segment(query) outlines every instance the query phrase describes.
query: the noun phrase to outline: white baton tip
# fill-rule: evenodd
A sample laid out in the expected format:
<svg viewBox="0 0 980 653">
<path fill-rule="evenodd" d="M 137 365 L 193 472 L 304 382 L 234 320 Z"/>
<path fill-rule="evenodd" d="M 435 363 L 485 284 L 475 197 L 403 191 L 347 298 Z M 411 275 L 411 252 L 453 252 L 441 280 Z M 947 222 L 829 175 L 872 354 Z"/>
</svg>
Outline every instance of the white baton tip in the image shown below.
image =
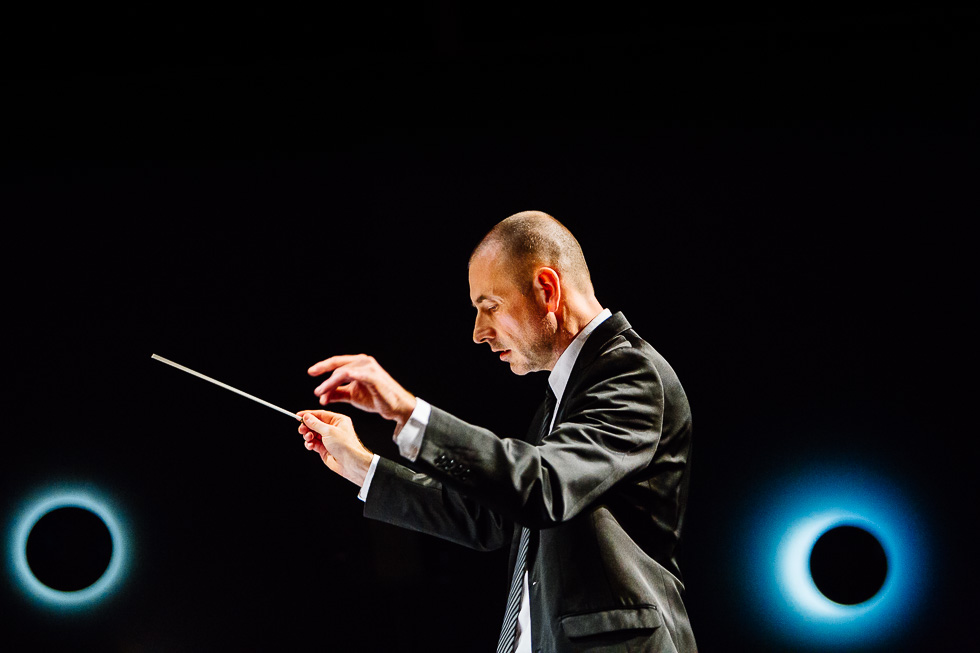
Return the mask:
<svg viewBox="0 0 980 653">
<path fill-rule="evenodd" d="M 219 386 L 291 417 L 302 422 L 302 418 L 297 414 L 287 410 L 221 382 L 191 369 L 159 356 L 154 353 L 151 358 L 159 361 Z"/>
</svg>

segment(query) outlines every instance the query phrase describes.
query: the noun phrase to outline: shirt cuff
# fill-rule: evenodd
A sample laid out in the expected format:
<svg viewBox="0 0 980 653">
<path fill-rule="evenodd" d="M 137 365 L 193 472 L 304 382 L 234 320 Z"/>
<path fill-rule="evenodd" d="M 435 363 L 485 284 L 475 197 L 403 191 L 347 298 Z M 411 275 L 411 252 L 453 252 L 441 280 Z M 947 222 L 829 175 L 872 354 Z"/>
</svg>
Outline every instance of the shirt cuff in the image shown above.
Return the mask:
<svg viewBox="0 0 980 653">
<path fill-rule="evenodd" d="M 375 473 L 380 457 L 376 453 L 373 457 L 363 483 L 359 492 L 358 497 L 362 502 L 366 500 L 370 487 L 371 482 Z"/>
<path fill-rule="evenodd" d="M 420 398 L 416 398 L 416 406 L 408 421 L 394 437 L 394 441 L 398 446 L 400 454 L 404 457 L 414 462 L 418 456 L 431 411 L 431 405 Z"/>
</svg>

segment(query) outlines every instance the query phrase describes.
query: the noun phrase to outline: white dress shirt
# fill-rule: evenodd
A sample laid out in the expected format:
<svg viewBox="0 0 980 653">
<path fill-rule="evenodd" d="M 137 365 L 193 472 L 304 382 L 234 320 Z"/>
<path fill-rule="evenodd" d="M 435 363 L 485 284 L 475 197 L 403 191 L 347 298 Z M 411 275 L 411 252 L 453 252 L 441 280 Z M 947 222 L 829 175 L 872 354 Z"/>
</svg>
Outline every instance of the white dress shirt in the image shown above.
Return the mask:
<svg viewBox="0 0 980 653">
<path fill-rule="evenodd" d="M 587 339 L 600 324 L 612 315 L 610 309 L 604 309 L 589 322 L 577 335 L 561 355 L 550 373 L 548 380 L 556 399 L 555 410 L 551 416 L 550 431 L 553 427 L 557 410 L 577 358 Z M 394 438 L 402 456 L 414 462 L 418 456 L 431 410 L 431 405 L 417 397 L 417 404 L 409 420 Z M 528 573 L 525 572 L 523 582 L 523 595 L 521 609 L 518 618 L 516 653 L 531 653 Z M 366 500 L 378 462 L 379 456 L 375 453 L 358 496 L 362 501 Z"/>
</svg>

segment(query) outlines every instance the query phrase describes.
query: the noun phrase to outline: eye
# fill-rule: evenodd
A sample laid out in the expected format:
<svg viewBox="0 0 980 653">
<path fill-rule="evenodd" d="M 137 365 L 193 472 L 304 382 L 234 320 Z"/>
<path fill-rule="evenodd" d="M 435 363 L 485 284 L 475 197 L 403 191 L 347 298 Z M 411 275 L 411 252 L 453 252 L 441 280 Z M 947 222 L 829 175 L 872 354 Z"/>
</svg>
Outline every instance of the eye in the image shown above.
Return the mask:
<svg viewBox="0 0 980 653">
<path fill-rule="evenodd" d="M 491 305 L 488 307 L 488 311 L 491 313 L 492 313 L 496 312 L 499 307 L 496 305 Z"/>
</svg>

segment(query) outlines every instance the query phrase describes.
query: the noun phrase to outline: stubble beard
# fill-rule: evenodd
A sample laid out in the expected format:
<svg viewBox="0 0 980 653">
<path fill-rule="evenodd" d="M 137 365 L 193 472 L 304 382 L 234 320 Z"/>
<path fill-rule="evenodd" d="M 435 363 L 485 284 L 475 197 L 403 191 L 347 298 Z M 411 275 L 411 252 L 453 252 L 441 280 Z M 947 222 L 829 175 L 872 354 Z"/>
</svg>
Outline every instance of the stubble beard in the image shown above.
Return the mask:
<svg viewBox="0 0 980 653">
<path fill-rule="evenodd" d="M 511 361 L 511 370 L 514 374 L 522 376 L 532 372 L 550 370 L 556 361 L 554 354 L 554 341 L 557 330 L 550 322 L 547 314 L 540 319 L 536 327 L 534 337 L 527 351 L 521 352 L 520 357 L 524 361 L 522 365 L 515 367 L 515 361 Z M 512 357 L 515 352 L 511 349 Z"/>
</svg>

